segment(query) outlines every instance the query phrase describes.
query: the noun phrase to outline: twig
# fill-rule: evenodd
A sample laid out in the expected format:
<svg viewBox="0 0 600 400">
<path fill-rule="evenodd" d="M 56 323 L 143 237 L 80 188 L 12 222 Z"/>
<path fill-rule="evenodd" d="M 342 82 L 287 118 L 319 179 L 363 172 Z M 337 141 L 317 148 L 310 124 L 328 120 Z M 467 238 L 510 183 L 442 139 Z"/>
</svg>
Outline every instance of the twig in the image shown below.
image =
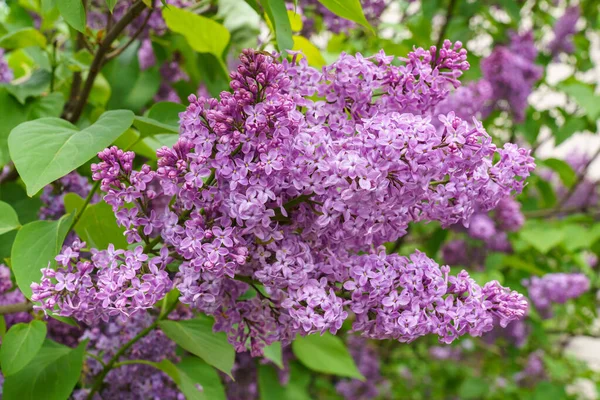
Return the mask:
<svg viewBox="0 0 600 400">
<path fill-rule="evenodd" d="M 453 17 L 455 7 L 457 3 L 457 0 L 449 0 L 448 6 L 446 12 L 446 18 L 444 24 L 443 24 L 439 34 L 436 47 L 438 51 L 441 47 L 443 43 L 446 32 L 451 20 Z"/>
<path fill-rule="evenodd" d="M 150 9 L 141 26 L 130 38 L 124 45 L 118 48 L 107 54 L 106 61 L 108 61 L 118 56 L 130 46 L 144 30 L 154 10 L 155 9 Z"/>
<path fill-rule="evenodd" d="M 34 305 L 30 302 L 23 302 L 25 303 L 20 303 L 1 306 L 0 307 L 0 315 L 9 314 L 20 312 L 28 312 L 32 310 Z"/>
<path fill-rule="evenodd" d="M 72 231 L 81 218 L 87 207 L 91 201 L 91 200 L 98 189 L 100 185 L 101 180 L 97 180 L 94 184 L 88 195 L 85 200 L 84 203 L 81 208 L 77 213 L 72 223 L 69 228 L 69 232 Z"/>
<path fill-rule="evenodd" d="M 567 203 L 567 202 L 575 192 L 579 186 L 584 180 L 587 174 L 587 172 L 592 163 L 600 156 L 600 146 L 590 159 L 586 163 L 583 167 L 580 173 L 578 174 L 576 182 L 570 187 L 568 193 L 557 203 L 556 209 L 560 209 L 563 205 Z"/>
<path fill-rule="evenodd" d="M 591 211 L 600 211 L 600 209 L 591 208 L 591 209 L 585 206 L 575 206 L 577 207 L 556 208 L 552 208 L 536 210 L 522 212 L 528 218 L 536 218 L 551 217 L 563 214 L 569 214 L 578 212 Z"/>
<path fill-rule="evenodd" d="M 102 41 L 95 55 L 83 87 L 77 98 L 70 115 L 63 115 L 64 118 L 73 123 L 77 121 L 81 115 L 91 92 L 95 79 L 99 73 L 105 61 L 105 56 L 110 49 L 112 44 L 124 30 L 146 7 L 142 0 L 137 0 L 127 12 L 113 27 Z"/>
</svg>

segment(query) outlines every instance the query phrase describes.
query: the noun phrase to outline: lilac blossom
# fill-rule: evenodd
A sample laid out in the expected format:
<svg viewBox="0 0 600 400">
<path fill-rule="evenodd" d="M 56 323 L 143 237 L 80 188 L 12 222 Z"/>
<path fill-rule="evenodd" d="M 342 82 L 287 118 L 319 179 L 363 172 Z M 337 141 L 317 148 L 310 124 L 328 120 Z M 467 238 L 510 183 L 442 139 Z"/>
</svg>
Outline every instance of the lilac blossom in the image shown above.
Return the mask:
<svg viewBox="0 0 600 400">
<path fill-rule="evenodd" d="M 333 13 L 317 0 L 303 0 L 296 5 L 289 3 L 288 8 L 292 9 L 299 9 L 298 13 L 302 15 L 303 26 L 302 31 L 302 35 L 308 37 L 315 32 L 315 18 L 322 19 L 325 29 L 333 33 L 346 33 L 357 26 L 357 24 Z M 382 14 L 390 3 L 390 0 L 361 0 L 360 2 L 366 19 L 373 25 L 378 25 Z"/>
<path fill-rule="evenodd" d="M 34 301 L 42 301 L 40 308 L 90 322 L 151 308 L 174 284 L 183 303 L 215 318 L 214 330 L 225 332 L 237 351 L 261 356 L 264 346 L 279 341 L 286 345 L 297 335 L 338 331 L 349 316 L 354 315 L 352 330 L 368 338 L 410 341 L 431 333 L 447 344 L 463 334 L 478 336 L 492 329 L 496 320 L 502 326 L 523 316 L 527 307 L 523 297 L 493 282 L 480 287 L 464 271 L 455 276 L 418 251 L 409 258 L 385 254 L 380 246 L 404 235 L 410 222 L 437 221 L 444 227 L 467 222 L 475 212 L 487 213 L 503 198 L 520 192 L 535 164 L 528 151 L 510 143 L 498 148 L 476 118 L 467 122 L 451 112 L 437 116 L 440 126 L 432 125 L 432 109 L 460 84 L 458 78 L 469 67 L 462 44 L 445 41 L 442 48 L 416 49 L 398 63 L 382 52 L 370 57 L 342 54 L 336 62 L 320 70 L 309 67 L 304 59 L 279 60 L 278 55 L 246 50 L 231 77 L 231 92 L 223 92 L 217 100 L 190 95 L 190 105 L 180 115 L 180 137 L 175 146 L 159 148 L 156 170 L 147 165 L 133 170 L 134 154 L 112 147 L 99 153 L 100 162 L 92 166 L 93 173 L 134 250 L 93 250 L 89 262 L 66 248 L 57 259 L 62 266 L 56 271 L 45 269 L 42 283 L 33 285 Z M 176 259 L 179 271 L 170 275 L 164 267 Z M 242 296 L 254 290 L 255 296 Z"/>
<path fill-rule="evenodd" d="M 77 171 L 74 171 L 45 186 L 40 197 L 42 204 L 38 214 L 39 218 L 43 220 L 56 220 L 65 214 L 64 197 L 66 193 L 73 193 L 83 198 L 86 198 L 92 187 L 87 178 L 77 173 Z M 100 196 L 96 195 L 91 201 L 92 205 L 100 200 Z"/>
<path fill-rule="evenodd" d="M 543 69 L 534 63 L 537 55 L 532 32 L 521 35 L 512 32 L 510 45 L 497 46 L 488 57 L 481 61 L 481 68 L 484 79 L 492 86 L 492 106 L 488 107 L 490 112 L 492 108 L 510 111 L 517 123 L 523 121 L 528 103 L 528 97 L 532 91 L 535 84 L 542 76 Z"/>
<path fill-rule="evenodd" d="M 14 76 L 12 69 L 10 68 L 6 59 L 5 49 L 0 48 L 0 83 L 9 83 L 13 80 Z"/>
<path fill-rule="evenodd" d="M 552 310 L 551 308 L 553 304 L 563 304 L 572 299 L 579 297 L 590 289 L 590 281 L 584 274 L 578 273 L 551 273 L 540 277 L 532 277 L 524 283 L 528 287 L 529 297 L 537 310 L 543 317 L 548 318 L 552 316 Z"/>
<path fill-rule="evenodd" d="M 553 57 L 557 57 L 561 53 L 571 54 L 574 50 L 573 35 L 577 32 L 576 25 L 581 13 L 579 5 L 575 5 L 567 8 L 564 13 L 556 22 L 554 28 L 554 39 L 549 43 L 548 47 Z"/>
</svg>

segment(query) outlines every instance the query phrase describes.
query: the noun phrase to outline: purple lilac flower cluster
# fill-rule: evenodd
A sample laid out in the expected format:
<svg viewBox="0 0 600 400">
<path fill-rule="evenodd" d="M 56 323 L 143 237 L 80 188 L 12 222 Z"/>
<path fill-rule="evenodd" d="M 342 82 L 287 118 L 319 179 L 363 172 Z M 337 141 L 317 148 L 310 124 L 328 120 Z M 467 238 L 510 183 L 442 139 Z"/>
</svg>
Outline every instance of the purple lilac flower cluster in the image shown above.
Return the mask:
<svg viewBox="0 0 600 400">
<path fill-rule="evenodd" d="M 528 103 L 527 100 L 533 89 L 534 84 L 542 77 L 543 68 L 535 64 L 537 54 L 532 31 L 521 35 L 515 33 L 511 34 L 509 46 L 496 46 L 491 54 L 481 62 L 481 68 L 484 79 L 490 83 L 493 95 L 492 102 L 492 108 L 497 108 L 511 112 L 516 122 L 523 121 Z"/>
<path fill-rule="evenodd" d="M 360 337 L 350 336 L 347 342 L 351 354 L 359 371 L 365 378 L 365 380 L 351 379 L 343 379 L 336 384 L 336 390 L 344 399 L 351 400 L 368 400 L 376 398 L 379 394 L 379 386 L 385 381 L 381 374 L 377 349 L 371 345 L 366 339 Z"/>
<path fill-rule="evenodd" d="M 175 383 L 163 372 L 151 366 L 143 364 L 128 364 L 112 370 L 105 376 L 103 389 L 96 398 L 129 400 L 162 399 L 184 400 L 185 396 L 179 392 Z M 102 322 L 86 329 L 80 340 L 89 339 L 87 351 L 101 358 L 106 364 L 121 347 L 153 322 L 154 318 L 148 313 L 137 313 L 127 319 L 113 318 L 108 322 Z M 131 359 L 159 362 L 164 358 L 177 363 L 176 344 L 166 337 L 162 331 L 155 329 L 136 343 L 121 357 L 119 361 Z M 99 361 L 89 357 L 87 360 L 85 380 L 91 382 L 102 371 L 102 366 Z M 78 389 L 73 395 L 74 399 L 85 399 L 88 394 L 88 389 Z"/>
<path fill-rule="evenodd" d="M 505 197 L 497 203 L 496 207 L 491 213 L 475 212 L 466 224 L 466 228 L 460 225 L 455 226 L 454 229 L 459 232 L 466 232 L 468 236 L 482 242 L 478 243 L 470 243 L 462 239 L 451 240 L 442 247 L 442 255 L 445 262 L 451 265 L 460 265 L 474 267 L 481 267 L 488 251 L 511 252 L 512 250 L 507 233 L 519 230 L 524 223 L 525 218 L 521 211 L 521 204 L 512 197 Z"/>
<path fill-rule="evenodd" d="M 173 61 L 166 62 L 162 64 L 159 70 L 162 78 L 158 93 L 154 96 L 154 101 L 159 102 L 161 101 L 180 102 L 179 96 L 170 84 L 183 80 L 188 80 L 189 78 L 187 74 L 181 69 L 180 64 L 178 60 L 171 60 Z"/>
<path fill-rule="evenodd" d="M 354 22 L 339 16 L 330 11 L 322 4 L 317 0 L 301 0 L 297 5 L 289 4 L 290 9 L 300 8 L 299 13 L 303 15 L 303 22 L 302 35 L 308 37 L 315 32 L 315 24 L 316 18 L 320 18 L 325 28 L 332 33 L 346 33 L 357 26 Z M 378 25 L 382 14 L 390 3 L 390 0 L 360 0 L 366 19 L 373 25 Z"/>
<path fill-rule="evenodd" d="M 446 41 L 441 48 L 415 49 L 397 66 L 382 52 L 368 58 L 343 54 L 337 62 L 319 71 L 308 66 L 305 60 L 279 61 L 275 54 L 246 50 L 236 71 L 231 74 L 231 92 L 223 92 L 218 100 L 190 95 L 190 105 L 180 116 L 180 138 L 172 148 L 159 148 L 157 170 L 145 165 L 136 171 L 132 169 L 133 154 L 113 147 L 98 154 L 101 162 L 93 167 L 93 179 L 98 180 L 130 243 L 146 243 L 133 251 L 95 251 L 91 261 L 77 260 L 77 249 L 66 249 L 58 258 L 63 268 L 45 271 L 42 284 L 33 284 L 35 300 L 43 302 L 41 308 L 87 320 L 151 307 L 174 283 L 181 293 L 180 301 L 215 317 L 215 330 L 225 331 L 237 350 L 261 354 L 264 345 L 277 341 L 289 343 L 295 335 L 338 330 L 351 311 L 356 316 L 353 329 L 370 338 L 409 341 L 426 334 L 437 334 L 446 344 L 463 334 L 479 335 L 492 329 L 494 317 L 503 325 L 524 315 L 526 304 L 523 297 L 492 282 L 481 288 L 464 272 L 454 277 L 420 252 L 408 258 L 383 253 L 379 246 L 404 235 L 409 222 L 437 220 L 446 227 L 469 219 L 476 209 L 487 212 L 508 196 L 520 192 L 534 165 L 528 151 L 510 143 L 498 149 L 477 120 L 469 124 L 451 112 L 440 116 L 440 129 L 431 124 L 430 111 L 460 84 L 458 79 L 468 66 L 462 44 Z M 171 280 L 164 266 L 176 260 L 179 273 Z M 249 283 L 258 295 L 248 298 Z"/>
<path fill-rule="evenodd" d="M 93 248 L 90 262 L 79 259 L 79 252 L 85 247 L 85 243 L 77 240 L 70 246 L 65 246 L 60 254 L 56 257 L 59 267 L 55 270 L 51 268 L 42 269 L 42 282 L 32 284 L 32 301 L 42 303 L 35 308 L 52 312 L 56 311 L 60 316 L 72 316 L 91 325 L 95 321 L 99 319 L 106 321 L 113 316 L 129 316 L 137 311 L 151 308 L 159 300 L 172 288 L 172 283 L 165 269 L 170 259 L 165 247 L 157 257 L 150 258 L 140 246 L 132 250 L 115 249 L 111 244 L 107 250 L 100 251 Z"/>
<path fill-rule="evenodd" d="M 580 17 L 580 7 L 576 5 L 567 8 L 564 13 L 556 22 L 554 29 L 554 39 L 549 43 L 548 47 L 553 57 L 557 57 L 561 53 L 571 54 L 574 50 L 573 35 L 577 32 L 576 25 Z"/>
<path fill-rule="evenodd" d="M 590 281 L 584 274 L 578 273 L 552 273 L 539 277 L 532 277 L 524 283 L 528 287 L 529 297 L 533 304 L 542 317 L 549 318 L 552 316 L 552 304 L 563 304 L 572 299 L 579 297 L 590 289 Z"/>
<path fill-rule="evenodd" d="M 0 83 L 10 83 L 13 79 L 14 77 L 12 69 L 9 66 L 7 61 L 5 57 L 5 50 L 1 48 L 0 49 Z"/>
<path fill-rule="evenodd" d="M 471 82 L 466 86 L 461 86 L 444 100 L 439 103 L 435 109 L 434 115 L 447 114 L 450 112 L 454 112 L 456 116 L 464 120 L 468 121 L 473 117 L 480 119 L 485 117 L 489 111 L 488 107 L 493 97 L 493 92 L 491 84 L 485 78 L 477 81 Z"/>
</svg>

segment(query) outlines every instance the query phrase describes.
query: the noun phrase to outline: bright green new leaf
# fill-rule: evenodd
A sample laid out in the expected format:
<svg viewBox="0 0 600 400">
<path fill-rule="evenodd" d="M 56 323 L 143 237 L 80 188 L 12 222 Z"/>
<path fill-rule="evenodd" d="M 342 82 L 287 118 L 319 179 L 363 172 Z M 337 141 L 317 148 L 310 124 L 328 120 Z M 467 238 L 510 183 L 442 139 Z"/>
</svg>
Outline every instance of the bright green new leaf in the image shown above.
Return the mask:
<svg viewBox="0 0 600 400">
<path fill-rule="evenodd" d="M 551 249 L 559 245 L 565 238 L 565 232 L 559 228 L 544 226 L 527 226 L 519 232 L 521 239 L 525 241 L 542 253 L 546 253 Z"/>
<path fill-rule="evenodd" d="M 374 33 L 374 30 L 365 17 L 359 0 L 317 0 L 329 10 L 340 17 L 353 21 L 365 27 Z"/>
<path fill-rule="evenodd" d="M 18 216 L 14 209 L 8 204 L 4 202 L 0 201 L 0 235 L 11 231 L 20 227 Z"/>
<path fill-rule="evenodd" d="M 85 32 L 86 22 L 86 13 L 83 4 L 82 0 L 56 0 L 59 11 L 61 15 L 67 23 L 75 29 L 80 32 Z"/>
<path fill-rule="evenodd" d="M 364 380 L 364 378 L 357 368 L 353 359 L 341 339 L 326 332 L 323 336 L 317 335 L 311 335 L 304 337 L 297 337 L 292 343 L 293 352 L 306 367 L 315 371 L 330 374 Z"/>
<path fill-rule="evenodd" d="M 8 143 L 11 157 L 21 177 L 26 185 L 28 195 L 32 196 L 49 183 L 65 175 L 82 165 L 108 146 L 130 127 L 134 117 L 133 112 L 126 110 L 117 110 L 104 113 L 93 125 L 81 130 L 69 122 L 58 118 L 45 118 L 23 123 L 12 130 L 9 136 Z"/>
<path fill-rule="evenodd" d="M 282 351 L 280 342 L 274 342 L 264 348 L 264 357 L 270 360 L 274 363 L 281 369 L 285 368 L 284 367 L 282 359 Z"/>
<path fill-rule="evenodd" d="M 263 0 L 261 2 L 270 23 L 271 28 L 275 34 L 278 49 L 282 52 L 292 49 L 294 44 L 292 36 L 292 29 L 285 3 L 283 0 Z"/>
<path fill-rule="evenodd" d="M 133 126 L 139 131 L 142 137 L 152 136 L 158 134 L 170 133 L 174 134 L 178 134 L 179 130 L 177 126 L 168 125 L 148 117 L 136 116 L 133 122 Z"/>
<path fill-rule="evenodd" d="M 128 245 L 127 241 L 124 235 L 124 228 L 117 225 L 116 219 L 111 206 L 104 202 L 88 205 L 74 228 L 79 237 L 87 243 L 91 247 L 101 249 L 107 249 L 109 244 L 113 244 L 115 248 L 126 249 Z M 81 210 L 84 204 L 85 200 L 74 193 L 67 193 L 64 197 L 64 202 L 65 208 L 68 213 L 75 213 Z"/>
<path fill-rule="evenodd" d="M 46 39 L 44 35 L 34 28 L 21 28 L 23 29 L 16 30 L 6 34 L 0 38 L 0 47 L 9 50 L 33 46 L 44 47 L 46 46 Z"/>
<path fill-rule="evenodd" d="M 51 77 L 51 73 L 48 71 L 39 69 L 35 71 L 28 80 L 22 83 L 14 85 L 5 85 L 6 89 L 14 96 L 16 97 L 21 104 L 25 104 L 26 100 L 30 97 L 35 97 L 40 95 L 46 91 L 49 87 Z"/>
<path fill-rule="evenodd" d="M 204 392 L 199 391 L 196 385 L 197 382 L 181 369 L 180 369 L 168 359 L 165 359 L 158 363 L 154 363 L 154 366 L 165 373 L 174 381 L 185 396 L 187 400 L 208 400 L 212 398 L 206 396 Z"/>
<path fill-rule="evenodd" d="M 226 400 L 225 390 L 217 371 L 212 367 L 197 357 L 185 357 L 176 365 L 178 369 L 182 371 L 195 382 L 200 384 L 207 399 L 214 400 Z"/>
<path fill-rule="evenodd" d="M 299 32 L 302 30 L 303 26 L 302 16 L 294 11 L 295 10 L 289 10 L 287 11 L 288 15 L 288 20 L 289 18 L 291 28 L 293 32 Z"/>
<path fill-rule="evenodd" d="M 182 34 L 195 51 L 203 53 L 210 53 L 221 59 L 228 44 L 231 36 L 228 30 L 222 25 L 212 19 L 177 8 L 173 6 L 169 6 L 162 9 L 162 14 L 169 29 L 174 32 Z"/>
<path fill-rule="evenodd" d="M 293 50 L 297 50 L 302 51 L 308 62 L 308 64 L 314 67 L 320 68 L 326 64 L 325 60 L 321 54 L 318 48 L 307 39 L 301 36 L 293 36 L 293 42 L 294 40 Z"/>
<path fill-rule="evenodd" d="M 201 358 L 209 364 L 231 376 L 231 370 L 233 366 L 235 356 L 235 352 L 232 346 L 228 343 L 226 334 L 222 332 L 213 332 L 212 326 L 214 322 L 208 318 L 196 318 L 196 319 L 176 321 L 163 320 L 159 322 L 159 326 L 168 337 L 180 346 L 191 353 Z"/>
<path fill-rule="evenodd" d="M 29 323 L 20 323 L 12 326 L 3 339 L 0 349 L 0 360 L 2 368 L 2 373 L 6 377 L 16 373 L 24 367 L 34 358 L 41 348 L 44 342 L 47 330 L 46 324 L 38 320 L 34 320 Z"/>
<path fill-rule="evenodd" d="M 183 112 L 187 109 L 183 104 L 170 102 L 158 102 L 151 107 L 148 112 L 147 117 L 173 127 L 178 130 L 179 124 L 179 113 Z"/>
<path fill-rule="evenodd" d="M 106 0 L 106 4 L 107 4 L 111 13 L 112 13 L 117 2 L 117 0 Z"/>
<path fill-rule="evenodd" d="M 47 268 L 49 264 L 54 268 L 55 264 L 54 257 L 59 253 L 73 219 L 73 214 L 67 214 L 57 221 L 37 221 L 24 225 L 18 232 L 14 241 L 11 253 L 12 269 L 15 276 L 18 287 L 27 298 L 31 298 L 32 292 L 30 286 L 32 282 L 39 282 L 41 278 L 41 268 Z"/>
<path fill-rule="evenodd" d="M 543 164 L 555 171 L 559 176 L 563 184 L 569 189 L 577 180 L 577 175 L 570 165 L 564 161 L 556 158 L 550 158 L 543 161 Z"/>
<path fill-rule="evenodd" d="M 87 341 L 81 342 L 77 348 L 73 349 L 59 344 L 50 340 L 46 340 L 33 360 L 18 372 L 5 378 L 3 393 L 4 399 L 33 400 L 64 400 L 68 399 L 79 379 L 82 369 Z"/>
<path fill-rule="evenodd" d="M 600 115 L 600 96 L 595 95 L 593 87 L 587 84 L 577 82 L 569 84 L 561 85 L 560 88 L 573 98 L 578 105 L 584 110 L 591 121 L 595 121 Z"/>
</svg>

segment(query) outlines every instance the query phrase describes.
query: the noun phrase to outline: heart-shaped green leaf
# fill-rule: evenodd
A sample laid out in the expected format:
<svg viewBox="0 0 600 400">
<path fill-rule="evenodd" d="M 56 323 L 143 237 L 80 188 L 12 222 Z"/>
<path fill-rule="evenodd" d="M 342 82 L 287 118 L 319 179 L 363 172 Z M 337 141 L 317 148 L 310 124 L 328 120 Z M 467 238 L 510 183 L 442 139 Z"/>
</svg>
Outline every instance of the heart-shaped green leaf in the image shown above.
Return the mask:
<svg viewBox="0 0 600 400">
<path fill-rule="evenodd" d="M 26 184 L 28 196 L 32 196 L 49 183 L 65 175 L 82 165 L 108 146 L 130 127 L 135 115 L 129 110 L 118 110 L 104 113 L 93 125 L 81 130 L 69 122 L 58 118 L 44 118 L 23 123 L 12 130 L 9 136 L 8 143 L 11 157 L 21 177 Z"/>
<path fill-rule="evenodd" d="M 20 225 L 17 213 L 15 211 L 10 205 L 4 202 L 0 201 L 0 235 L 18 228 Z"/>
<path fill-rule="evenodd" d="M 27 324 L 21 323 L 12 326 L 2 341 L 2 347 L 0 347 L 0 359 L 2 368 L 2 372 L 6 377 L 19 371 L 29 363 L 34 358 L 41 348 L 45 338 L 47 329 L 45 324 L 37 319 Z"/>
</svg>

